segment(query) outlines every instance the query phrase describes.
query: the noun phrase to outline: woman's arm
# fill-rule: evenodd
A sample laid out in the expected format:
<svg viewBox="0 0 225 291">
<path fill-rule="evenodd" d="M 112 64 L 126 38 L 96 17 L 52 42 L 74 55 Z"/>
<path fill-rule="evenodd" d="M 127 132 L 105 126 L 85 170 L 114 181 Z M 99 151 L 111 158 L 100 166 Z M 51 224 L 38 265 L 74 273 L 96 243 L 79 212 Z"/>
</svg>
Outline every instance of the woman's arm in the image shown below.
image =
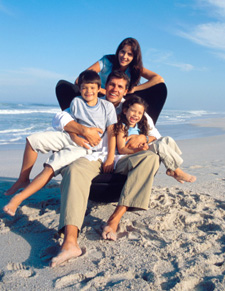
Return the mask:
<svg viewBox="0 0 225 291">
<path fill-rule="evenodd" d="M 149 70 L 145 68 L 144 67 L 141 74 L 141 78 L 142 77 L 148 80 L 148 81 L 144 83 L 133 87 L 131 91 L 127 92 L 130 93 L 134 93 L 136 91 L 143 90 L 153 86 L 159 83 L 165 82 L 164 81 L 164 79 L 159 75 L 154 72 Z"/>
<path fill-rule="evenodd" d="M 97 62 L 93 64 L 93 65 L 86 69 L 88 70 L 92 70 L 98 73 L 101 71 L 100 65 L 98 60 Z M 101 88 L 99 92 L 104 95 L 106 95 L 106 90 L 103 88 Z M 78 77 L 75 82 L 75 84 L 78 84 Z"/>
</svg>

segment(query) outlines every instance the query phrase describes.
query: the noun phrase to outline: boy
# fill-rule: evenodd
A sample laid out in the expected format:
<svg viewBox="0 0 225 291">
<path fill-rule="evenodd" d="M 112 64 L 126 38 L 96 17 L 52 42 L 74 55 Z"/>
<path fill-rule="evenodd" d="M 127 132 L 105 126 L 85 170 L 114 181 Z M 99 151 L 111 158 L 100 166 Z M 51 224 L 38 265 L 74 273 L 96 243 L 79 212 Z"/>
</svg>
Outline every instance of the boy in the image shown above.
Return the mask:
<svg viewBox="0 0 225 291">
<path fill-rule="evenodd" d="M 39 190 L 50 181 L 51 178 L 59 173 L 61 169 L 80 157 L 90 154 L 90 151 L 94 151 L 101 148 L 102 145 L 100 144 L 90 150 L 85 149 L 82 145 L 84 138 L 73 133 L 73 141 L 67 132 L 56 132 L 47 132 L 34 134 L 28 137 L 24 154 L 22 167 L 19 178 L 16 182 L 4 195 L 12 195 L 22 187 L 26 187 L 23 191 L 13 197 L 7 205 L 2 209 L 9 215 L 14 216 L 17 208 L 24 200 Z M 70 113 L 74 120 L 80 124 L 85 126 L 98 128 L 101 138 L 107 130 L 109 144 L 108 145 L 109 149 L 107 159 L 103 166 L 103 171 L 107 173 L 113 171 L 114 162 L 115 142 L 111 137 L 113 124 L 117 122 L 116 112 L 114 106 L 110 102 L 98 98 L 98 93 L 101 87 L 101 82 L 100 78 L 96 72 L 89 70 L 83 72 L 79 75 L 78 84 L 81 94 L 81 96 L 74 98 L 70 107 Z M 33 166 L 37 158 L 38 152 L 46 153 L 53 150 L 54 152 L 47 161 L 42 172 L 34 178 L 34 179 L 30 184 L 29 176 Z M 44 143 L 40 143 L 40 140 L 44 140 Z M 45 139 L 42 138 L 44 134 Z"/>
</svg>

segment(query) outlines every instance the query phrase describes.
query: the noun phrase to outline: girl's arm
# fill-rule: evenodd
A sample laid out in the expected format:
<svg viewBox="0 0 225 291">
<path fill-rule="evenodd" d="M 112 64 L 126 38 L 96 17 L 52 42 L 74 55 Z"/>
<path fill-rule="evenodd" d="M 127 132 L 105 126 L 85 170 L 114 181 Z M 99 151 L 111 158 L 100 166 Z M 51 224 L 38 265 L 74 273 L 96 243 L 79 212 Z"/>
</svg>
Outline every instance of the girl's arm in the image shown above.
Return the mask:
<svg viewBox="0 0 225 291">
<path fill-rule="evenodd" d="M 116 144 L 116 138 L 113 131 L 114 125 L 109 125 L 107 129 L 108 143 L 108 151 L 107 160 L 104 162 L 103 167 L 103 172 L 105 173 L 109 173 L 113 171 L 114 167 L 114 159 Z"/>
<path fill-rule="evenodd" d="M 97 62 L 93 64 L 93 65 L 86 69 L 88 70 L 92 70 L 98 73 L 101 71 L 100 65 L 98 60 Z M 106 95 L 106 90 L 103 88 L 101 88 L 99 92 L 104 95 Z M 75 84 L 78 84 L 78 77 L 75 82 Z"/>
<path fill-rule="evenodd" d="M 144 83 L 133 87 L 131 91 L 127 92 L 130 93 L 134 93 L 136 91 L 143 90 L 153 86 L 159 83 L 165 82 L 164 81 L 164 80 L 161 76 L 156 73 L 145 68 L 144 67 L 141 74 L 141 78 L 142 77 L 148 80 L 148 81 Z"/>
</svg>

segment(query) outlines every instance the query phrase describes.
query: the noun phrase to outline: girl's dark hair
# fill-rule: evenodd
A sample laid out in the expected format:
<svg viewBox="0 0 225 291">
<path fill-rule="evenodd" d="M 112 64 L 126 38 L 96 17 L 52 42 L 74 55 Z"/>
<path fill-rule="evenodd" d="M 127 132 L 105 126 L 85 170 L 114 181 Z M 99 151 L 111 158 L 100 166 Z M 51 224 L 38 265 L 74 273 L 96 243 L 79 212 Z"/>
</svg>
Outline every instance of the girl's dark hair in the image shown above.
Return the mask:
<svg viewBox="0 0 225 291">
<path fill-rule="evenodd" d="M 116 52 L 115 56 L 111 55 L 108 56 L 108 59 L 113 63 L 113 67 L 112 70 L 116 70 L 120 68 L 120 65 L 118 59 L 118 55 L 120 50 L 122 50 L 125 45 L 127 45 L 131 46 L 131 48 L 133 55 L 133 59 L 129 66 L 131 76 L 130 81 L 130 85 L 129 90 L 133 87 L 137 85 L 140 80 L 142 71 L 143 70 L 142 57 L 140 45 L 136 39 L 130 37 L 125 39 L 119 44 L 119 45 L 116 51 Z"/>
<path fill-rule="evenodd" d="M 128 135 L 129 123 L 126 117 L 126 113 L 123 111 L 127 111 L 130 107 L 131 106 L 137 103 L 138 104 L 142 105 L 144 108 L 144 113 L 146 112 L 148 104 L 147 106 L 147 104 L 142 98 L 134 94 L 132 94 L 132 95 L 128 97 L 122 105 L 122 111 L 118 116 L 118 121 L 115 125 L 114 123 L 114 135 L 116 135 L 121 131 L 125 132 L 124 133 L 124 137 L 127 137 Z M 149 127 L 147 119 L 145 115 L 143 114 L 142 118 L 138 123 L 138 127 L 140 130 L 140 134 L 148 135 L 149 129 Z"/>
</svg>

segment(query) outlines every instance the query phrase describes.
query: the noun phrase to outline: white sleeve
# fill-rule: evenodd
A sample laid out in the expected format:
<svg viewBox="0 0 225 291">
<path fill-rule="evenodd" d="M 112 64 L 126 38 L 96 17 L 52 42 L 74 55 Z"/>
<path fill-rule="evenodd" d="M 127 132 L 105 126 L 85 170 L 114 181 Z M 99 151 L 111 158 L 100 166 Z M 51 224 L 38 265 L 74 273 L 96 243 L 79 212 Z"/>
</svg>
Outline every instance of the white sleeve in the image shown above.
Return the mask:
<svg viewBox="0 0 225 291">
<path fill-rule="evenodd" d="M 146 113 L 145 112 L 146 119 L 147 117 L 148 124 L 150 128 L 149 132 L 149 136 L 153 136 L 157 139 L 159 139 L 161 136 L 159 132 L 155 126 L 151 117 Z"/>
<path fill-rule="evenodd" d="M 52 125 L 55 130 L 62 131 L 64 130 L 64 128 L 69 122 L 74 120 L 70 114 L 70 109 L 68 108 L 65 110 L 60 112 L 55 115 L 52 121 Z"/>
</svg>

